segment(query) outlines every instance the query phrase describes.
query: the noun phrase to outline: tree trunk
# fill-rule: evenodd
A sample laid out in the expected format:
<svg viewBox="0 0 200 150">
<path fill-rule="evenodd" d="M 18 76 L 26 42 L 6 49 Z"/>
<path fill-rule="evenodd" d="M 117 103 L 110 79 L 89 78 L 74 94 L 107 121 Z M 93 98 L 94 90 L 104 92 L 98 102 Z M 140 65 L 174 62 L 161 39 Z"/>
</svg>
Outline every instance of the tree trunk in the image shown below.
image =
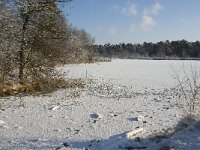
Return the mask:
<svg viewBox="0 0 200 150">
<path fill-rule="evenodd" d="M 21 48 L 20 52 L 19 56 L 20 54 L 20 61 L 19 66 L 20 64 L 19 69 L 19 77 L 20 81 L 22 81 L 24 76 L 24 50 L 25 49 Z"/>
<path fill-rule="evenodd" d="M 22 35 L 21 48 L 19 54 L 19 77 L 20 81 L 22 81 L 24 77 L 25 60 L 24 53 L 27 43 L 27 42 L 25 38 L 25 34 L 26 34 L 27 27 L 29 20 L 30 15 L 28 14 L 29 13 L 25 14 L 23 21 Z"/>
</svg>

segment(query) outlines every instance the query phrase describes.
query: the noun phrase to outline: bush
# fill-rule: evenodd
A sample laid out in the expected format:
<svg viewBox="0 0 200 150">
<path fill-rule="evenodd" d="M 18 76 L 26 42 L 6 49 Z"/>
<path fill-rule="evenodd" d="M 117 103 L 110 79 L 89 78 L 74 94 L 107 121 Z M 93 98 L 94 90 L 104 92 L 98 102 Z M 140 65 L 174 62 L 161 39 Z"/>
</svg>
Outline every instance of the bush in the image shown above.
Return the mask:
<svg viewBox="0 0 200 150">
<path fill-rule="evenodd" d="M 175 79 L 178 83 L 178 90 L 180 91 L 179 95 L 180 99 L 184 99 L 186 103 L 185 107 L 187 115 L 191 117 L 196 116 L 198 117 L 200 114 L 199 115 L 200 109 L 200 98 L 199 100 L 200 94 L 200 79 L 199 81 L 200 76 L 198 68 L 197 68 L 193 66 L 188 67 L 190 68 L 186 68 L 184 65 L 181 69 L 180 73 L 182 73 L 182 76 L 173 70 Z M 180 102 L 183 103 L 183 102 L 184 101 Z"/>
</svg>

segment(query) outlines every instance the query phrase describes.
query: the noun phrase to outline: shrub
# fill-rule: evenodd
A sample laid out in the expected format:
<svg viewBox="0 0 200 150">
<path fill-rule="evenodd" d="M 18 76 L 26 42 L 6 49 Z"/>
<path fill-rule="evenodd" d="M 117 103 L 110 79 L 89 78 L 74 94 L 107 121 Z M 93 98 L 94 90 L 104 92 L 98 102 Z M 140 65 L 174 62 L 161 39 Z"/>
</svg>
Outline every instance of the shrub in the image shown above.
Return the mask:
<svg viewBox="0 0 200 150">
<path fill-rule="evenodd" d="M 180 92 L 179 94 L 180 99 L 184 99 L 186 103 L 185 107 L 186 109 L 187 116 L 191 117 L 195 116 L 199 116 L 200 108 L 200 98 L 199 100 L 200 94 L 200 79 L 199 81 L 200 76 L 198 68 L 197 68 L 193 66 L 189 66 L 191 67 L 187 68 L 184 66 L 183 66 L 180 73 L 182 73 L 182 76 L 173 70 L 175 79 L 178 83 L 178 88 Z"/>
</svg>

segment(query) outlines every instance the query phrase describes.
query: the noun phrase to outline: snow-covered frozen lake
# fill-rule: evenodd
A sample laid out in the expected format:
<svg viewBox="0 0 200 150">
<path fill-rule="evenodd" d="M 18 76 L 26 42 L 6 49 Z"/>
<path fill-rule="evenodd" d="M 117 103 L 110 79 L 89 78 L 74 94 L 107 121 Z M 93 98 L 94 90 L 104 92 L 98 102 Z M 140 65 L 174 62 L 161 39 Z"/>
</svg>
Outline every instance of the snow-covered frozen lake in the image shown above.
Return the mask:
<svg viewBox="0 0 200 150">
<path fill-rule="evenodd" d="M 138 90 L 143 90 L 146 88 L 153 89 L 170 88 L 176 84 L 174 81 L 174 76 L 173 69 L 177 74 L 181 71 L 183 67 L 186 67 L 186 69 L 190 68 L 191 64 L 193 67 L 198 67 L 200 66 L 200 62 L 198 61 L 180 60 L 136 60 L 126 59 L 122 60 L 120 59 L 116 59 L 111 62 L 107 62 L 91 64 L 71 65 L 59 68 L 62 70 L 62 69 L 66 71 L 69 70 L 71 71 L 68 74 L 69 76 L 78 78 L 85 78 L 86 76 L 94 78 L 101 78 L 109 80 L 110 79 L 116 84 L 126 85 L 127 86 L 131 86 Z"/>
<path fill-rule="evenodd" d="M 177 84 L 173 77 L 173 69 L 178 75 L 183 66 L 193 66 L 200 67 L 200 61 L 149 60 L 123 60 L 117 59 L 110 62 L 106 62 L 91 64 L 67 65 L 56 68 L 61 72 L 67 74 L 67 77 L 76 78 L 82 78 L 86 81 L 86 85 L 85 89 L 68 89 L 60 90 L 51 94 L 36 96 L 27 96 L 21 98 L 25 103 L 25 108 L 19 107 L 20 98 L 15 97 L 1 99 L 1 101 L 5 101 L 4 105 L 5 111 L 0 112 L 0 149 L 65 149 L 112 150 L 125 149 L 128 144 L 138 145 L 139 149 L 141 145 L 147 149 L 155 149 L 157 144 L 146 139 L 156 132 L 164 132 L 173 128 L 184 115 L 183 111 L 178 104 L 179 102 L 175 88 Z M 130 131 L 138 127 L 143 127 L 144 131 L 140 138 L 145 140 L 139 142 L 129 140 L 124 136 L 127 131 Z M 138 115 L 144 117 L 142 122 L 137 120 Z"/>
</svg>

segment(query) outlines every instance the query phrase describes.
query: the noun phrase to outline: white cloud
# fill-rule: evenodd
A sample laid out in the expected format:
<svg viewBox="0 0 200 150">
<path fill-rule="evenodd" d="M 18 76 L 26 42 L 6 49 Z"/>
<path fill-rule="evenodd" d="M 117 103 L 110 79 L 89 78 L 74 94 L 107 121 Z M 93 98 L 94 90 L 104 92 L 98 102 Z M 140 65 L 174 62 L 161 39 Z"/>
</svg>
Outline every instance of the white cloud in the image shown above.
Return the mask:
<svg viewBox="0 0 200 150">
<path fill-rule="evenodd" d="M 140 26 L 144 31 L 148 31 L 152 29 L 156 24 L 156 22 L 152 16 L 152 15 L 156 15 L 160 13 L 164 8 L 159 2 L 155 2 L 157 3 L 153 4 L 151 8 L 145 8 L 143 12 L 142 20 Z"/>
<path fill-rule="evenodd" d="M 137 27 L 135 23 L 132 23 L 130 27 L 129 31 L 132 33 L 136 31 Z"/>
<path fill-rule="evenodd" d="M 123 8 L 122 11 L 123 13 L 129 15 L 133 16 L 137 15 L 137 4 L 133 3 L 132 3 L 130 4 L 129 5 L 129 6 Z"/>
<path fill-rule="evenodd" d="M 153 4 L 151 11 L 152 14 L 159 14 L 164 8 L 159 2 L 155 2 L 157 3 Z"/>
<path fill-rule="evenodd" d="M 149 31 L 150 30 L 156 25 L 156 21 L 150 16 L 146 14 L 144 14 L 142 18 L 141 25 L 140 23 L 141 28 L 145 31 Z"/>
<path fill-rule="evenodd" d="M 110 35 L 114 35 L 118 32 L 117 28 L 113 26 L 113 27 L 110 28 L 109 33 Z"/>
<path fill-rule="evenodd" d="M 145 8 L 143 12 L 144 14 L 149 15 L 149 14 L 153 15 L 157 15 L 164 9 L 164 5 L 163 7 L 159 2 L 155 2 L 157 3 L 153 4 L 151 8 Z"/>
<path fill-rule="evenodd" d="M 143 12 L 144 15 L 146 15 L 150 14 L 148 9 L 146 7 Z"/>
</svg>

